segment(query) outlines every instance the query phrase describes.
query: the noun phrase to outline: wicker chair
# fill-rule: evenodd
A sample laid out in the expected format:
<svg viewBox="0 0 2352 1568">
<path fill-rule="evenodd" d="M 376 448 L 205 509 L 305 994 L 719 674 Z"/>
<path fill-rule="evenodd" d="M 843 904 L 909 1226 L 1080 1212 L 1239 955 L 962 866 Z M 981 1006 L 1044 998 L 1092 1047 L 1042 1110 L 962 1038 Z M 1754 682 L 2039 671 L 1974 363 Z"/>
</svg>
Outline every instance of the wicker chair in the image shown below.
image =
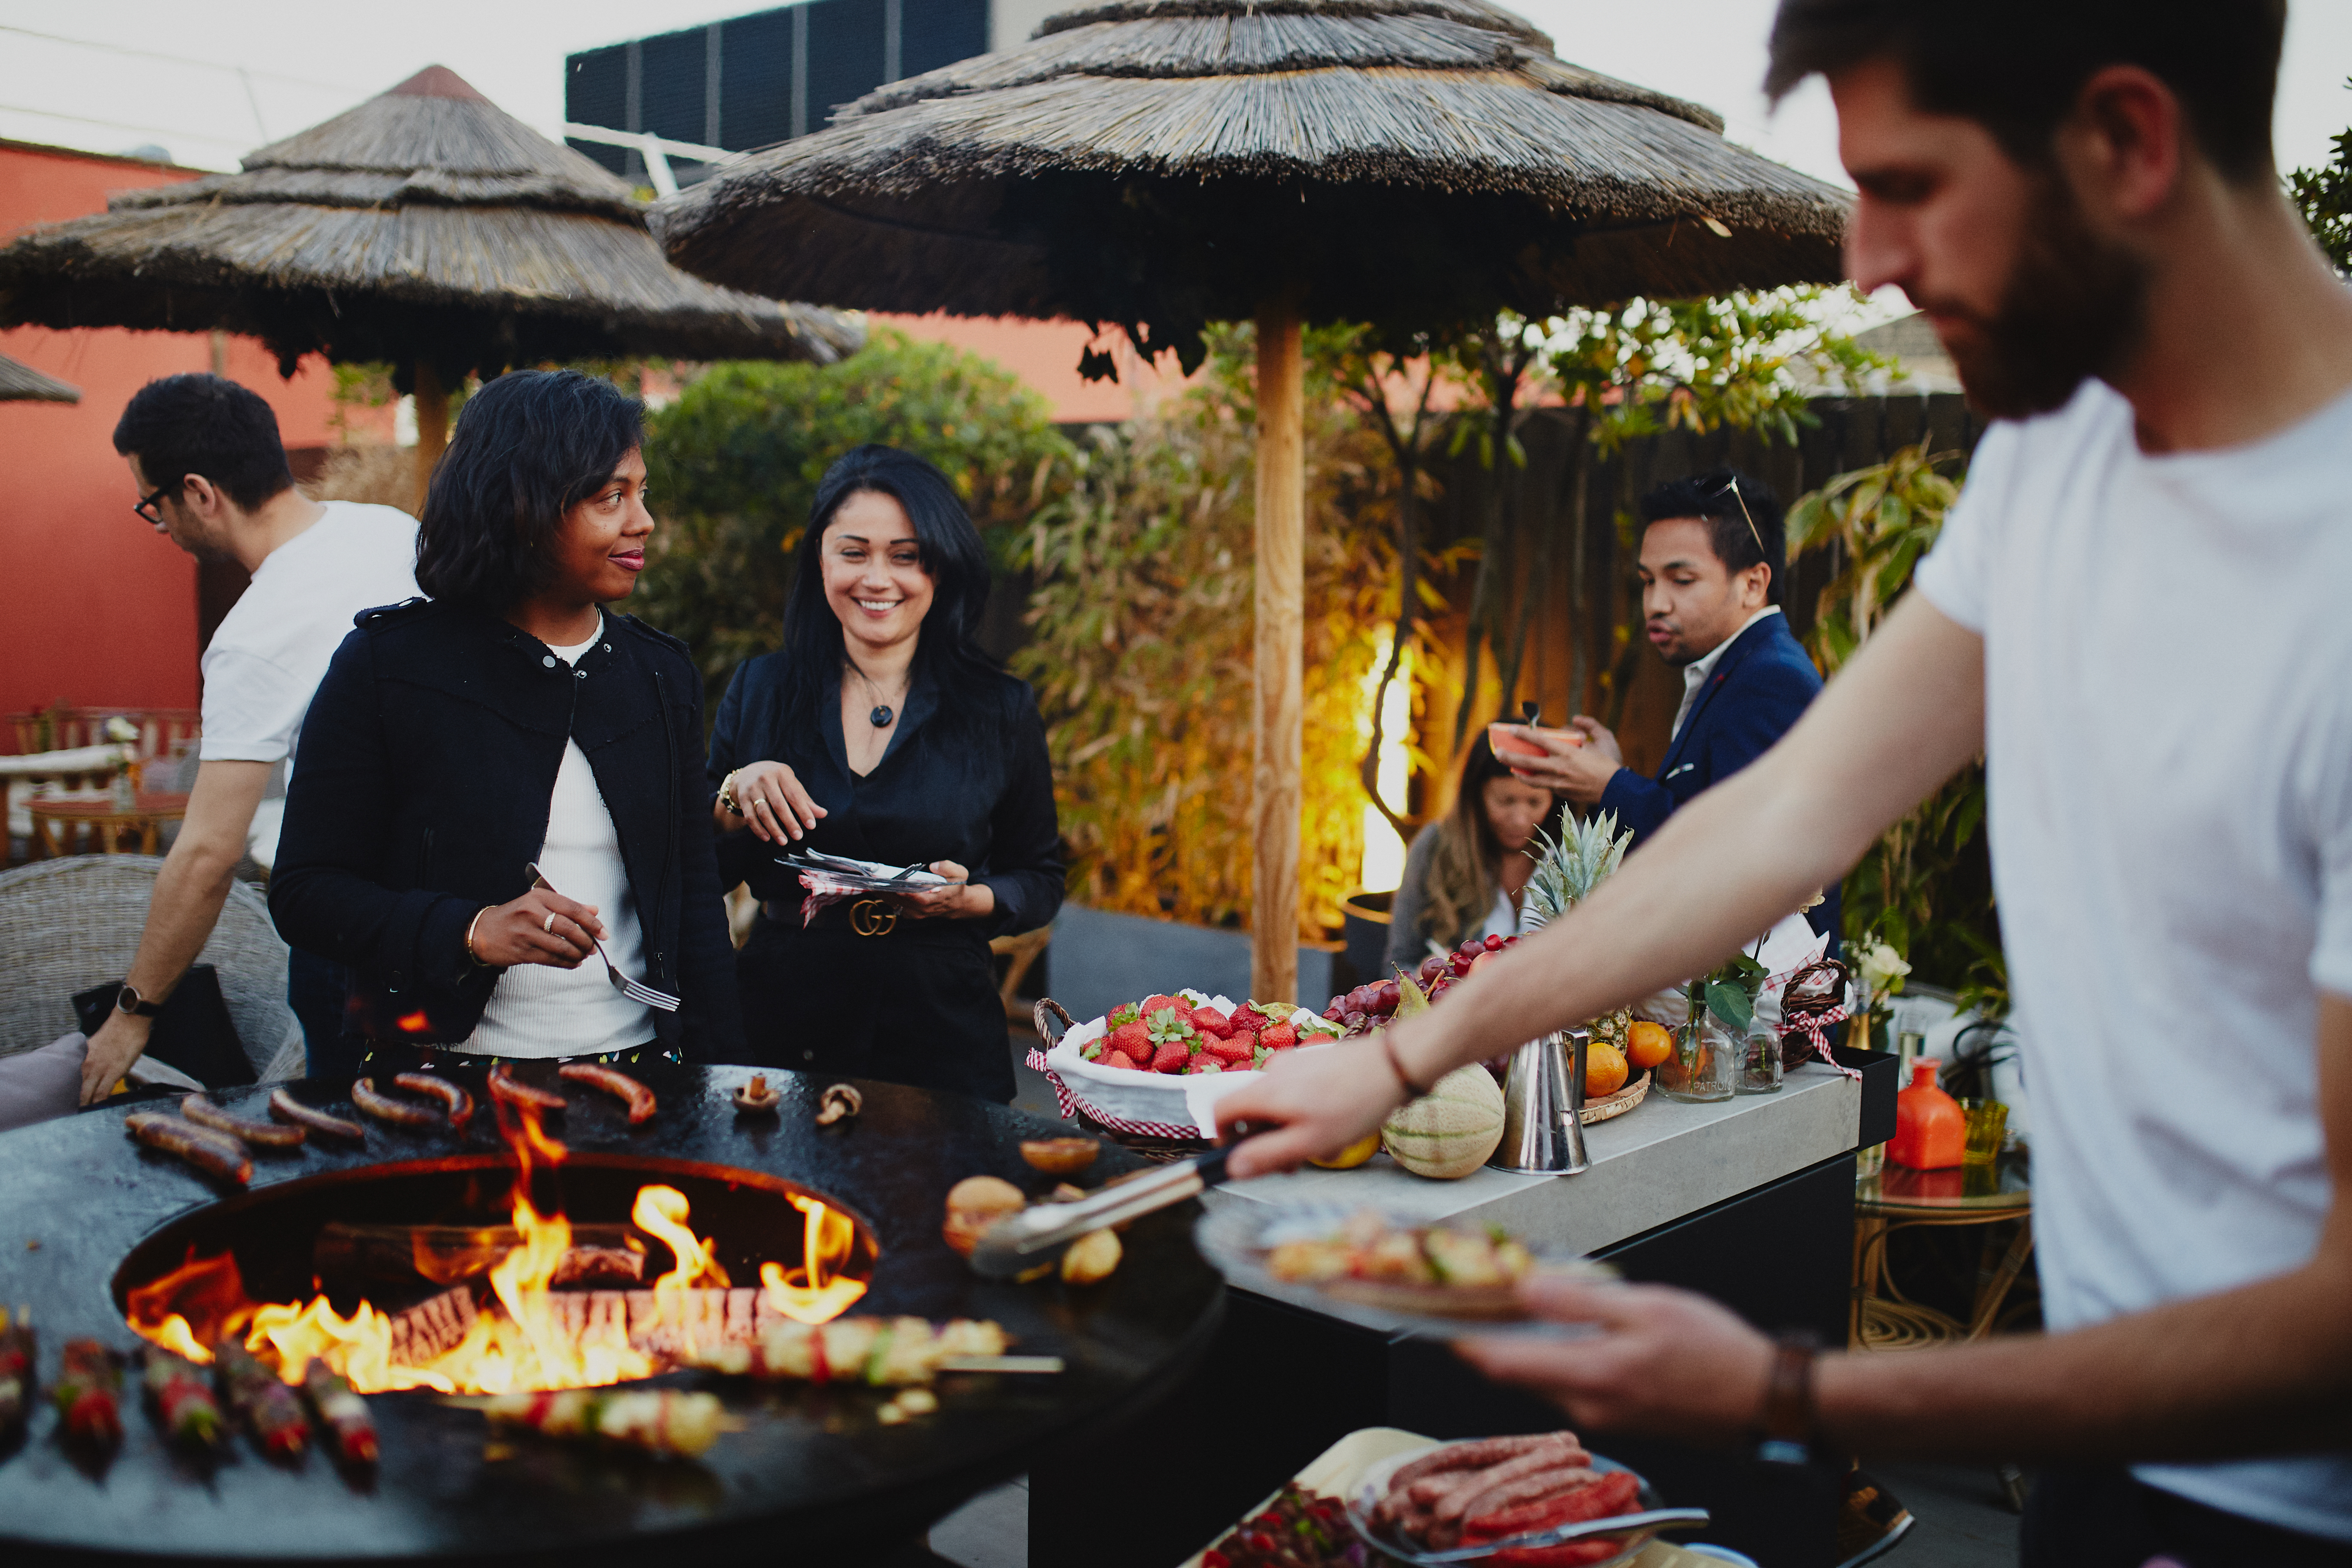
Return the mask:
<svg viewBox="0 0 2352 1568">
<path fill-rule="evenodd" d="M 35 864 L 0 875 L 0 1058 L 38 1047 L 78 1027 L 69 998 L 77 992 L 121 978 L 135 954 L 162 859 L 144 856 L 79 856 Z M 215 964 L 234 1026 L 258 1079 L 300 1077 L 303 1059 L 299 1027 L 286 1002 L 289 949 L 276 932 L 261 893 L 241 882 L 233 884 L 217 922 L 197 962 Z"/>
</svg>

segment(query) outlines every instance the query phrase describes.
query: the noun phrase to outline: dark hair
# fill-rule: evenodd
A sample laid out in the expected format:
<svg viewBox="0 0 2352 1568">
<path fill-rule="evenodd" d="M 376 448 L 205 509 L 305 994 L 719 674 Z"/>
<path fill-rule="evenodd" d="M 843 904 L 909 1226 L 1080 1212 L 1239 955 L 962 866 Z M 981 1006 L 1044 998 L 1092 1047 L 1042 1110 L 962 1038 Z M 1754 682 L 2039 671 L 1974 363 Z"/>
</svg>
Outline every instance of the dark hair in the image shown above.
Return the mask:
<svg viewBox="0 0 2352 1568">
<path fill-rule="evenodd" d="M 552 548 L 566 512 L 605 485 L 626 452 L 642 446 L 644 405 L 600 378 L 566 370 L 514 372 L 491 379 L 465 401 L 448 447 L 434 471 L 420 521 L 415 581 L 426 595 L 500 614 L 549 582 L 552 568 Z"/>
<path fill-rule="evenodd" d="M 261 396 L 240 384 L 217 375 L 190 373 L 150 381 L 129 401 L 112 434 L 117 454 L 136 457 L 151 487 L 170 487 L 175 496 L 187 475 L 201 475 L 244 510 L 253 510 L 294 485 L 273 411 Z"/>
<path fill-rule="evenodd" d="M 1763 481 L 1727 466 L 1657 486 L 1641 499 L 1640 514 L 1644 526 L 1669 519 L 1698 518 L 1709 523 L 1712 549 L 1730 574 L 1762 563 L 1771 568 L 1766 590 L 1768 604 L 1781 604 L 1785 548 L 1784 513 L 1774 491 Z"/>
<path fill-rule="evenodd" d="M 903 508 L 917 536 L 920 563 L 932 579 L 934 595 L 918 640 L 913 674 L 930 676 L 950 691 L 976 671 L 995 668 L 974 638 L 989 592 L 990 572 L 982 540 L 951 483 L 937 467 L 914 454 L 880 444 L 865 444 L 836 459 L 821 479 L 796 557 L 782 622 L 782 651 L 787 656 L 784 685 L 787 711 L 814 715 L 827 680 L 838 677 L 845 655 L 843 630 L 825 597 L 821 554 L 824 534 L 842 505 L 856 493 L 889 495 Z M 951 721 L 971 716 L 945 702 L 941 713 Z"/>
<path fill-rule="evenodd" d="M 1811 74 L 1838 72 L 1873 58 L 1891 58 L 1904 67 L 1915 101 L 1929 112 L 1958 114 L 1984 124 L 2016 162 L 2038 166 L 2048 162 L 2053 132 L 2072 111 L 2083 83 L 2098 69 L 2116 63 L 2139 66 L 2163 80 L 2179 99 L 2199 144 L 2226 178 L 2242 184 L 2273 178 L 2272 115 L 2285 18 L 2285 0 L 1781 0 L 1770 37 L 1766 91 L 1776 100 Z"/>
<path fill-rule="evenodd" d="M 1494 752 L 1483 728 L 1466 749 L 1453 805 L 1435 826 L 1438 837 L 1423 876 L 1420 934 L 1452 948 L 1483 925 L 1494 905 L 1496 881 L 1504 849 L 1484 806 L 1484 786 L 1494 779 L 1514 777 Z"/>
</svg>

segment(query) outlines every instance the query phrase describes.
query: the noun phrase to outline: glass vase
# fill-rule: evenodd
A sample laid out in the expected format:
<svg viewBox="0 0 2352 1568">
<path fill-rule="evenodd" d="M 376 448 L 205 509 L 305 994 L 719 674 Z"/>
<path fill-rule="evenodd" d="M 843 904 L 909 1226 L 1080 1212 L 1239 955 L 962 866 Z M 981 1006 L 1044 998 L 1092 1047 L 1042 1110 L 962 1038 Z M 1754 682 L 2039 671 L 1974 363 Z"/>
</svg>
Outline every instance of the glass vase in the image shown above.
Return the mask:
<svg viewBox="0 0 2352 1568">
<path fill-rule="evenodd" d="M 1697 1103 L 1725 1100 L 1732 1098 L 1745 1041 L 1728 1032 L 1714 1016 L 1701 1008 L 1676 1029 L 1673 1050 L 1657 1068 L 1654 1088 L 1672 1100 Z"/>
<path fill-rule="evenodd" d="M 1776 1029 L 1759 1020 L 1752 1025 L 1746 1037 L 1743 1055 L 1734 1089 L 1739 1094 L 1769 1094 L 1780 1090 L 1783 1080 L 1782 1047 Z"/>
</svg>

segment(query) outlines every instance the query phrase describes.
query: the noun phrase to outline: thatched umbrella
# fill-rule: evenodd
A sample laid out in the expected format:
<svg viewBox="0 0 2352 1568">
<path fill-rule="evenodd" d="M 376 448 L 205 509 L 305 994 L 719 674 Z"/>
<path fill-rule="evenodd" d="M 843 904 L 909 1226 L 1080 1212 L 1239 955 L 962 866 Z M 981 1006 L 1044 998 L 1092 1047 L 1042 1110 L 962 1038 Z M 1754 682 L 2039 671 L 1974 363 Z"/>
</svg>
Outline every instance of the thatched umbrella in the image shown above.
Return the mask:
<svg viewBox="0 0 2352 1568">
<path fill-rule="evenodd" d="M 644 207 L 628 186 L 585 157 L 515 121 L 446 68 L 434 66 L 341 115 L 246 156 L 241 172 L 116 194 L 105 213 L 32 230 L 0 252 L 0 325 L 228 331 L 261 338 L 289 375 L 299 356 L 314 351 L 341 363 L 394 362 L 398 390 L 415 394 L 422 477 L 446 439 L 446 388 L 465 376 L 552 360 L 650 355 L 687 358 L 835 358 L 856 348 L 862 330 L 832 313 L 718 288 L 669 267 L 647 231 Z"/>
<path fill-rule="evenodd" d="M 1674 297 L 1838 278 L 1843 194 L 1724 141 L 1719 118 L 1704 109 L 1561 62 L 1542 33 L 1485 0 L 1126 0 L 1051 16 L 1027 45 L 882 88 L 835 114 L 831 129 L 737 163 L 656 208 L 655 226 L 675 262 L 728 286 L 867 309 L 1055 317 L 1120 325 L 1146 354 L 1169 347 L 1196 363 L 1205 321 L 1255 317 L 1258 358 L 1255 994 L 1294 994 L 1300 826 L 1301 319 L 1370 322 L 1395 334 L 1475 322 L 1507 307 L 1538 316 L 1643 294 Z"/>
<path fill-rule="evenodd" d="M 79 403 L 81 395 L 79 389 L 47 375 L 28 365 L 5 355 L 0 355 L 0 401 L 42 401 L 71 405 Z"/>
</svg>

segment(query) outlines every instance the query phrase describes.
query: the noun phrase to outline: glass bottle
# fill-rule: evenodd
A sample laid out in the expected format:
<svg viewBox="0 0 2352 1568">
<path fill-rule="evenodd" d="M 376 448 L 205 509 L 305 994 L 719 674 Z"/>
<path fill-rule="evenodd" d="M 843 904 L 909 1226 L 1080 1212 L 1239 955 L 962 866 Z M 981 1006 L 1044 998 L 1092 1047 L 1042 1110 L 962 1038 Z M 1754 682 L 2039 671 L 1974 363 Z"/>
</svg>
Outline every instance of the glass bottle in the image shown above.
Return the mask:
<svg viewBox="0 0 2352 1568">
<path fill-rule="evenodd" d="M 1783 1062 L 1781 1043 L 1777 1030 L 1760 1017 L 1752 1020 L 1747 1034 L 1741 1065 L 1735 1082 L 1735 1091 L 1741 1094 L 1769 1094 L 1780 1090 L 1783 1081 Z"/>
<path fill-rule="evenodd" d="M 1744 1038 L 1731 1035 L 1704 1005 L 1693 1009 L 1690 1016 L 1675 1030 L 1675 1047 L 1656 1069 L 1655 1089 L 1672 1100 L 1698 1103 L 1730 1100 L 1745 1043 Z"/>
</svg>

